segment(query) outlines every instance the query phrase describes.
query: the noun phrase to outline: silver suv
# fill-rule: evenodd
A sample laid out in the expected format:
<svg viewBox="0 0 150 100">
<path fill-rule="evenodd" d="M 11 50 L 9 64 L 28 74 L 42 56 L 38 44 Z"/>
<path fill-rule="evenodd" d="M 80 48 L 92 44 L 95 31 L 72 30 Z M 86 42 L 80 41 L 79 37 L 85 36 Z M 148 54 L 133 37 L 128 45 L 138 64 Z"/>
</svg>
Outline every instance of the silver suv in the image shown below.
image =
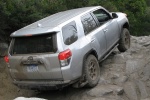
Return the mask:
<svg viewBox="0 0 150 100">
<path fill-rule="evenodd" d="M 119 51 L 124 52 L 130 47 L 130 35 L 128 30 L 129 26 L 128 20 L 126 14 L 117 12 L 118 13 L 114 13 L 109 12 L 104 8 L 100 6 L 90 7 L 81 8 L 60 12 L 45 18 L 23 28 L 11 34 L 12 40 L 8 52 L 8 56 L 5 56 L 5 60 L 8 64 L 9 71 L 12 78 L 13 83 L 17 86 L 21 88 L 36 89 L 50 89 L 54 88 L 56 89 L 64 87 L 72 83 L 74 87 L 82 87 L 84 86 L 93 87 L 97 85 L 99 80 L 100 74 L 100 69 L 98 61 L 101 61 L 107 57 L 111 53 L 115 47 L 118 47 Z"/>
</svg>

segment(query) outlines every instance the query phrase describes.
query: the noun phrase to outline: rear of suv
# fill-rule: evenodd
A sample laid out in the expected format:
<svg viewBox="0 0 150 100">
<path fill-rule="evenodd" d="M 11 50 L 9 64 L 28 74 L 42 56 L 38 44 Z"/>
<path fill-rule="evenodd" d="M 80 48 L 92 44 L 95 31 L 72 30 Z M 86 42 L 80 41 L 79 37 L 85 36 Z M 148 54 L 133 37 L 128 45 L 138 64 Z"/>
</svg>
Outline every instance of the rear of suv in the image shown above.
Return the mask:
<svg viewBox="0 0 150 100">
<path fill-rule="evenodd" d="M 34 23 L 23 28 L 11 34 L 12 40 L 8 52 L 8 56 L 5 57 L 5 61 L 8 63 L 8 67 L 14 84 L 21 88 L 36 89 L 61 88 L 70 84 L 73 84 L 74 87 L 82 87 L 84 86 L 93 87 L 97 85 L 99 80 L 100 74 L 100 69 L 98 61 L 100 61 L 104 59 L 112 52 L 114 48 L 118 46 L 118 49 L 122 52 L 126 51 L 130 46 L 130 35 L 128 30 L 129 26 L 128 21 L 124 13 L 110 13 L 102 7 L 98 6 L 99 7 L 88 7 L 75 9 L 62 12 L 52 15 Z"/>
</svg>

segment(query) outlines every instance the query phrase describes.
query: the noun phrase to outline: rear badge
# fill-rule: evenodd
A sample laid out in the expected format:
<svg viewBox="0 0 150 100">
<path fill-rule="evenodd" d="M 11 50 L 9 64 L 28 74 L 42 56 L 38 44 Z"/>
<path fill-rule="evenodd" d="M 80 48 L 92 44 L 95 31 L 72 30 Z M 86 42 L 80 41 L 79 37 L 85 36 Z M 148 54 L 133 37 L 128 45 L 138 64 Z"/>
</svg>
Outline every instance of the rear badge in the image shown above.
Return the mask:
<svg viewBox="0 0 150 100">
<path fill-rule="evenodd" d="M 29 61 L 33 61 L 33 57 L 31 56 L 30 56 L 26 59 Z"/>
</svg>

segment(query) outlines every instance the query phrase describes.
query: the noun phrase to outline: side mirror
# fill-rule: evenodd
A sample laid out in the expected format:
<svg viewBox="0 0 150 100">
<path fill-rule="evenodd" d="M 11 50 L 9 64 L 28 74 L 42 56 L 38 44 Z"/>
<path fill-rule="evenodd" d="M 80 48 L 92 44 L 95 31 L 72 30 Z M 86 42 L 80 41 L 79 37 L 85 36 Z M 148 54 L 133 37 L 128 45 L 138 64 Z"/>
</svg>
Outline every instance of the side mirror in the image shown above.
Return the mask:
<svg viewBox="0 0 150 100">
<path fill-rule="evenodd" d="M 118 15 L 116 13 L 112 13 L 112 17 L 114 18 L 118 18 Z"/>
</svg>

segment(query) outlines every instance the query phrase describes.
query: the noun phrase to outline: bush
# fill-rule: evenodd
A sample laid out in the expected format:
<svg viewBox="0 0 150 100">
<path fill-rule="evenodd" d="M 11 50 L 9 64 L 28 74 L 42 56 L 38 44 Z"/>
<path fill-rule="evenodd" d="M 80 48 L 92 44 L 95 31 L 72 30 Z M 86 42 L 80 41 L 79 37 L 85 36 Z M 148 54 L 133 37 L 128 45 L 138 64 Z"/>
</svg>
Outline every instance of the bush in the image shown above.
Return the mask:
<svg viewBox="0 0 150 100">
<path fill-rule="evenodd" d="M 150 8 L 147 8 L 147 6 L 148 5 L 150 5 L 150 4 L 149 0 L 123 0 L 125 1 L 119 0 L 73 0 L 75 1 L 69 0 L 0 0 L 0 23 L 1 21 L 0 28 L 0 42 L 5 41 L 9 42 L 9 35 L 13 32 L 21 28 L 38 20 L 42 18 L 50 15 L 57 12 L 65 10 L 70 9 L 81 7 L 90 6 L 102 5 L 103 6 L 110 11 L 117 11 L 127 13 L 130 23 L 131 27 L 131 31 L 130 29 L 132 35 L 149 35 L 150 29 L 149 31 L 150 20 L 149 22 L 150 16 Z M 146 1 L 147 3 L 147 5 L 146 6 Z"/>
</svg>

